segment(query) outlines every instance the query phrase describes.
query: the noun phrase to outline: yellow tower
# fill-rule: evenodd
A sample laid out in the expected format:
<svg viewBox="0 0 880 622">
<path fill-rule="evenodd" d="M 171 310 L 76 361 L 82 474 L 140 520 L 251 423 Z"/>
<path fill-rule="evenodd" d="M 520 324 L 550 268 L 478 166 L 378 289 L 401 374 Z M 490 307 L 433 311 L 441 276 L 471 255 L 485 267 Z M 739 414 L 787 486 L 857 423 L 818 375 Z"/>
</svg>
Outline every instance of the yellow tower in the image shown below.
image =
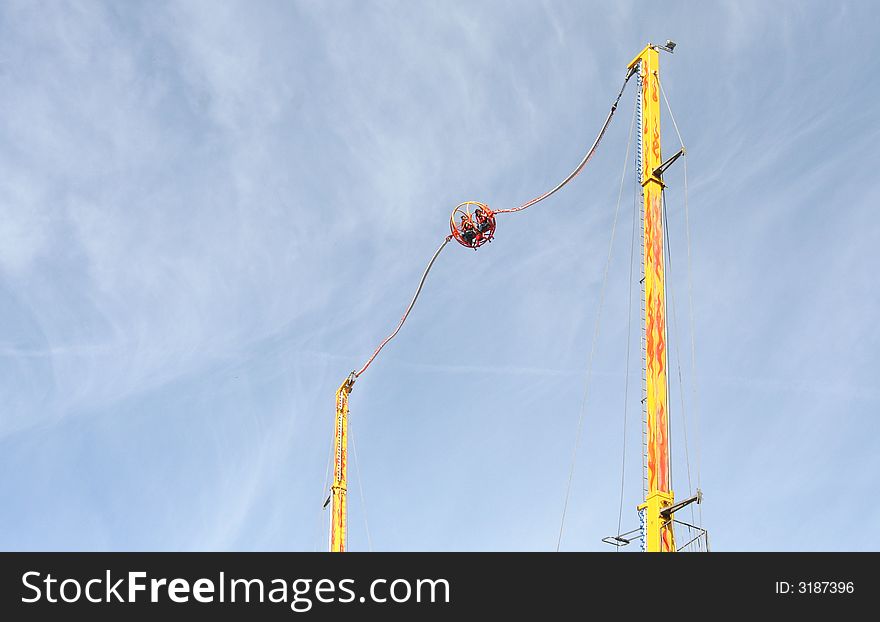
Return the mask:
<svg viewBox="0 0 880 622">
<path fill-rule="evenodd" d="M 669 427 L 666 336 L 666 315 L 662 183 L 658 169 L 663 164 L 660 145 L 659 58 L 658 47 L 649 43 L 629 65 L 630 70 L 636 68 L 639 77 L 638 116 L 640 135 L 638 143 L 638 164 L 642 189 L 642 216 L 644 243 L 643 266 L 645 374 L 646 442 L 647 487 L 645 500 L 638 508 L 644 532 L 644 548 L 649 552 L 675 552 L 672 523 L 673 515 L 665 509 L 673 507 L 674 496 L 670 486 Z"/>
<path fill-rule="evenodd" d="M 347 449 L 348 427 L 348 399 L 353 385 L 354 375 L 352 374 L 342 384 L 336 392 L 336 412 L 334 432 L 334 468 L 333 483 L 331 489 L 331 503 L 330 552 L 344 552 L 346 548 L 347 522 L 347 507 L 346 503 L 347 487 Z"/>
</svg>

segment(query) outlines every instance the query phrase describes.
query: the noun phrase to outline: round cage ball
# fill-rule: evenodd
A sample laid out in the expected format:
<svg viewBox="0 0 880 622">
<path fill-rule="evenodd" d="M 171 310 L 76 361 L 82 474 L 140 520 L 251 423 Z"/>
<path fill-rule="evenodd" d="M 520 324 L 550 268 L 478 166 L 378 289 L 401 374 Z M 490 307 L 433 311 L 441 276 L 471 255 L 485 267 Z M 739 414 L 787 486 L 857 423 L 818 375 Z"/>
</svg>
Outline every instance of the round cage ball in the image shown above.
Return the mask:
<svg viewBox="0 0 880 622">
<path fill-rule="evenodd" d="M 450 229 L 453 236 L 461 245 L 476 249 L 493 239 L 496 225 L 494 213 L 487 205 L 473 201 L 467 201 L 460 204 L 453 210 L 450 220 Z"/>
</svg>

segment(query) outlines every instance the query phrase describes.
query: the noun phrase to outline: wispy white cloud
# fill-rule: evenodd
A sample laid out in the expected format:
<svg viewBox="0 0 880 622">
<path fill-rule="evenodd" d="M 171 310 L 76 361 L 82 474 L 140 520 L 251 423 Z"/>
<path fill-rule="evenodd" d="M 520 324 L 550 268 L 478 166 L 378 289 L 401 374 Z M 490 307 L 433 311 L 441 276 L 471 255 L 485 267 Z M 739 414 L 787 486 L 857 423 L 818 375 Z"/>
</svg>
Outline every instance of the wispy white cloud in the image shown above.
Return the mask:
<svg viewBox="0 0 880 622">
<path fill-rule="evenodd" d="M 876 405 L 873 318 L 880 304 L 873 283 L 878 226 L 871 199 L 872 87 L 857 60 L 875 52 L 862 5 L 779 5 L 780 19 L 768 19 L 765 4 L 736 2 L 718 6 L 566 3 L 197 3 L 120 7 L 99 3 L 45 7 L 22 2 L 0 8 L 0 392 L 0 472 L 23 475 L 0 480 L 0 491 L 18 514 L 0 513 L 7 548 L 313 548 L 335 387 L 396 323 L 430 254 L 446 233 L 449 211 L 466 198 L 505 208 L 537 195 L 567 174 L 595 134 L 630 58 L 648 41 L 676 38 L 680 48 L 662 60 L 665 86 L 688 146 L 701 411 L 707 519 L 721 548 L 804 547 L 805 533 L 790 535 L 783 506 L 829 483 L 825 474 L 850 471 L 849 455 L 868 453 Z M 630 111 L 624 105 L 596 158 L 574 183 L 540 207 L 499 219 L 498 239 L 476 253 L 451 245 L 443 254 L 407 326 L 352 395 L 373 536 L 387 548 L 550 548 L 555 533 L 596 313 Z M 578 473 L 591 472 L 591 488 L 574 490 L 569 546 L 593 548 L 606 519 L 615 523 L 626 328 L 631 197 L 627 183 L 615 244 Z M 687 326 L 681 178 L 668 173 L 675 301 L 682 333 Z M 759 534 L 727 520 L 743 498 L 777 512 Z M 496 478 L 498 494 L 486 494 L 474 472 Z M 46 540 L 26 523 L 36 515 L 54 536 Z M 489 528 L 499 514 L 522 518 L 503 530 Z M 816 515 L 823 525 L 850 525 L 840 516 Z M 62 500 L 71 508 L 67 523 L 53 517 Z M 814 546 L 849 547 L 831 535 Z M 759 491 L 755 479 L 778 482 L 773 491 Z M 865 482 L 871 464 L 846 482 Z M 633 363 L 631 389 L 638 395 L 638 369 Z"/>
</svg>

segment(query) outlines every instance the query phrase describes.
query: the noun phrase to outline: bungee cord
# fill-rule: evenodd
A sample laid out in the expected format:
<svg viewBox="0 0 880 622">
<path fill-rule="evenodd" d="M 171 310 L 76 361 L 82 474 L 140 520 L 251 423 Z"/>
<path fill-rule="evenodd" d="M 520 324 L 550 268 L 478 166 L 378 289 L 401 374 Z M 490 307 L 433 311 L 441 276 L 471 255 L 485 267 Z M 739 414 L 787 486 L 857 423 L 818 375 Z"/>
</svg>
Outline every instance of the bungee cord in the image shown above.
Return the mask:
<svg viewBox="0 0 880 622">
<path fill-rule="evenodd" d="M 415 293 L 395 329 L 378 346 L 370 357 L 359 370 L 351 372 L 348 379 L 349 387 L 367 370 L 380 352 L 399 332 L 409 316 L 422 290 L 427 277 L 437 258 L 450 241 L 454 239 L 464 246 L 476 249 L 483 244 L 491 241 L 494 236 L 496 214 L 520 212 L 550 197 L 566 185 L 579 174 L 594 155 L 609 126 L 627 84 L 636 71 L 635 67 L 628 71 L 623 83 L 597 136 L 586 154 L 577 166 L 565 179 L 552 189 L 516 207 L 493 211 L 487 205 L 473 201 L 467 201 L 457 206 L 450 219 L 450 233 L 433 255 L 421 277 Z"/>
<path fill-rule="evenodd" d="M 381 342 L 372 355 L 362 367 L 356 372 L 352 372 L 350 379 L 351 383 L 362 374 L 363 374 L 386 344 L 392 340 L 399 332 L 413 308 L 421 292 L 427 277 L 433 265 L 440 254 L 453 237 L 452 235 L 448 235 L 432 257 L 422 275 L 415 293 L 394 331 Z"/>
<path fill-rule="evenodd" d="M 636 73 L 637 69 L 635 67 L 628 72 L 623 84 L 605 120 L 597 137 L 591 147 L 576 168 L 561 182 L 557 186 L 541 195 L 517 207 L 504 209 L 495 211 L 496 214 L 505 213 L 512 213 L 524 210 L 550 197 L 576 177 L 590 160 L 593 156 L 598 146 L 605 134 L 616 111 L 619 102 L 626 86 L 630 78 Z"/>
</svg>

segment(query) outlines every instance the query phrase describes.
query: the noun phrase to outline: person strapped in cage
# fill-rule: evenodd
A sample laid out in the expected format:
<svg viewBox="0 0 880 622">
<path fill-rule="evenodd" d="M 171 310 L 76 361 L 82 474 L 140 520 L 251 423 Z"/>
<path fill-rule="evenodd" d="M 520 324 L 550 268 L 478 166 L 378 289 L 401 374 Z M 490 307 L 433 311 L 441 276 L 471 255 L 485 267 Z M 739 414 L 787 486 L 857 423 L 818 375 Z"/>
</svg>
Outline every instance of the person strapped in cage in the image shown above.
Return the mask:
<svg viewBox="0 0 880 622">
<path fill-rule="evenodd" d="M 479 234 L 473 223 L 468 215 L 463 214 L 461 217 L 460 231 L 463 240 L 464 239 L 468 246 L 473 246 L 476 239 Z"/>
</svg>

